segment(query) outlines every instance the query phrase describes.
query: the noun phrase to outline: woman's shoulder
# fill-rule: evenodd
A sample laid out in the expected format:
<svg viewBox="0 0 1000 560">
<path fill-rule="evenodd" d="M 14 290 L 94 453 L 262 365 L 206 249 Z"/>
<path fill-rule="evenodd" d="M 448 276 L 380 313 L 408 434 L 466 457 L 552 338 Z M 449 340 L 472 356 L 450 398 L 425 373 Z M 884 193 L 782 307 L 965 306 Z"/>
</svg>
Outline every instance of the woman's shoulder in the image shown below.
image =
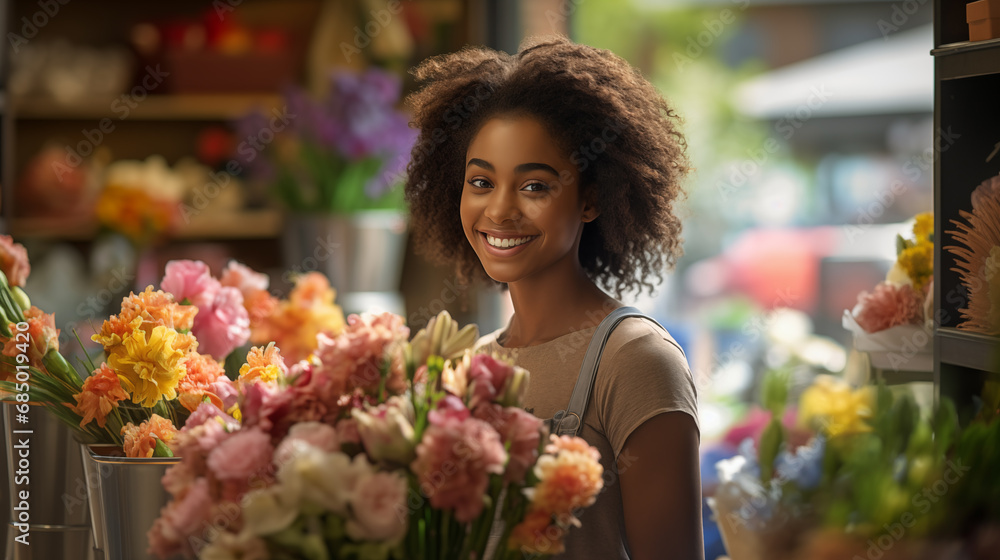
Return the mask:
<svg viewBox="0 0 1000 560">
<path fill-rule="evenodd" d="M 611 334 L 605 347 L 604 354 L 626 360 L 630 358 L 648 358 L 653 354 L 672 361 L 680 359 L 686 367 L 687 361 L 682 348 L 664 327 L 651 318 L 647 317 L 628 317 L 621 322 Z"/>
</svg>

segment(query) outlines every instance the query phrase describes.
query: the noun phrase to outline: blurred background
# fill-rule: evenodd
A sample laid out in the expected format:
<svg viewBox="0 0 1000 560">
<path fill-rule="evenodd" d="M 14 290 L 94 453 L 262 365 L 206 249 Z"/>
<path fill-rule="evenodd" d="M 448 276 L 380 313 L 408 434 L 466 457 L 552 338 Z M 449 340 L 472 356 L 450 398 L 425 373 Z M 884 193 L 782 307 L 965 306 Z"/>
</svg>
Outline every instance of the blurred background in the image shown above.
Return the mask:
<svg viewBox="0 0 1000 560">
<path fill-rule="evenodd" d="M 909 230 L 912 215 L 932 209 L 933 123 L 932 4 L 923 1 L 775 0 L 233 0 L 160 2 L 19 0 L 5 2 L 0 111 L 0 164 L 2 231 L 27 246 L 33 267 L 26 289 L 38 306 L 55 313 L 64 346 L 115 310 L 128 291 L 159 283 L 168 259 L 204 259 L 217 275 L 231 258 L 269 274 L 271 294 L 281 297 L 290 291 L 293 272 L 319 270 L 329 275 L 345 311 L 379 307 L 400 312 L 417 329 L 442 308 L 488 332 L 505 324 L 511 309 L 505 294 L 458 286 L 452 271 L 433 266 L 412 252 L 398 198 L 364 189 L 371 200 L 331 202 L 329 207 L 351 215 L 349 231 L 295 205 L 294 179 L 334 172 L 314 165 L 336 137 L 334 90 L 382 95 L 383 107 L 363 106 L 374 120 L 400 108 L 399 99 L 415 87 L 406 70 L 427 57 L 477 43 L 512 52 L 524 36 L 562 32 L 578 42 L 612 50 L 640 68 L 682 115 L 694 169 L 683 210 L 686 254 L 655 294 L 635 295 L 630 301 L 658 318 L 684 347 L 699 385 L 703 446 L 714 459 L 732 453 L 734 444 L 763 423 L 756 406 L 759 381 L 768 370 L 785 367 L 801 377 L 851 370 L 850 334 L 841 326 L 842 313 L 884 277 L 895 259 L 895 235 Z M 334 71 L 385 70 L 361 85 L 335 81 Z M 398 128 L 372 133 L 390 146 L 406 146 L 407 132 Z M 723 552 L 706 510 L 706 545 L 709 559 Z M 386 187 L 398 182 L 398 163 L 380 168 Z M 929 389 L 930 373 L 901 380 Z M 706 493 L 711 491 L 713 461 L 704 460 Z M 356 146 L 347 148 L 358 163 L 367 161 Z"/>
</svg>

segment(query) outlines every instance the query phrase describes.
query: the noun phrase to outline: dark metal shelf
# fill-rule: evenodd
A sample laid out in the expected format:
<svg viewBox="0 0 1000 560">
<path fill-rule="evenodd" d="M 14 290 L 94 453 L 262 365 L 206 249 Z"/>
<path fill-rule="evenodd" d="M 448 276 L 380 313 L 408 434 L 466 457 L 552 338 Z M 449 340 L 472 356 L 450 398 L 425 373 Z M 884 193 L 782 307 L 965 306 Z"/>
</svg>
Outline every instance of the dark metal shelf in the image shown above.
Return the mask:
<svg viewBox="0 0 1000 560">
<path fill-rule="evenodd" d="M 939 328 L 935 335 L 936 339 L 935 344 L 939 353 L 941 363 L 955 365 L 972 369 L 1000 374 L 1000 338 L 951 328 Z"/>
<path fill-rule="evenodd" d="M 985 41 L 950 43 L 931 50 L 931 54 L 935 57 L 935 68 L 939 79 L 946 80 L 1000 73 L 1000 38 Z"/>
</svg>

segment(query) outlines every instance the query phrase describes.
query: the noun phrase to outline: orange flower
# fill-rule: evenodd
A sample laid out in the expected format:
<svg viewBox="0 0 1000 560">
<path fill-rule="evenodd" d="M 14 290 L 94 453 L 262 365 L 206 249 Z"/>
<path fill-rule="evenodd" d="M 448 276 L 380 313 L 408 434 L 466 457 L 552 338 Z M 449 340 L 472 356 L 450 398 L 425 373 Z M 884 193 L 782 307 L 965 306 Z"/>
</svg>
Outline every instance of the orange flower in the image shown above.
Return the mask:
<svg viewBox="0 0 1000 560">
<path fill-rule="evenodd" d="M 532 500 L 532 508 L 557 515 L 570 514 L 576 509 L 592 505 L 603 486 L 603 469 L 599 462 L 599 454 L 579 438 L 566 437 L 562 438 L 552 435 L 546 454 L 541 455 L 533 471 L 540 481 L 534 488 L 525 490 L 525 494 Z"/>
<path fill-rule="evenodd" d="M 106 363 L 102 363 L 84 382 L 80 393 L 72 396 L 78 402 L 75 406 L 68 403 L 64 404 L 82 417 L 80 424 L 81 429 L 94 419 L 101 428 L 105 428 L 106 418 L 113 408 L 118 407 L 117 403 L 128 398 L 128 394 L 124 390 L 116 374 Z"/>
<path fill-rule="evenodd" d="M 45 313 L 36 306 L 32 306 L 23 313 L 29 328 L 26 330 L 27 338 L 16 335 L 6 340 L 2 352 L 4 356 L 15 357 L 20 354 L 24 353 L 17 345 L 27 342 L 28 346 L 27 353 L 30 365 L 41 367 L 41 358 L 51 349 L 59 351 L 59 338 L 60 329 L 55 328 L 54 315 Z M 11 333 L 20 333 L 11 322 L 9 329 Z"/>
<path fill-rule="evenodd" d="M 222 409 L 222 400 L 211 392 L 210 385 L 220 377 L 225 375 L 225 371 L 222 365 L 212 357 L 194 352 L 190 352 L 183 361 L 187 372 L 180 380 L 177 387 L 178 401 L 188 410 L 193 412 L 207 395 L 218 406 Z"/>
<path fill-rule="evenodd" d="M 279 350 L 271 341 L 266 348 L 260 347 L 252 347 L 247 356 L 247 362 L 241 367 L 239 380 L 243 382 L 253 382 L 257 380 L 268 382 L 275 381 L 285 374 L 285 366 Z"/>
<path fill-rule="evenodd" d="M 190 332 L 197 310 L 196 306 L 182 305 L 175 302 L 171 294 L 159 290 L 155 291 L 151 285 L 138 294 L 132 293 L 123 299 L 120 313 L 104 321 L 100 333 L 93 335 L 91 339 L 103 345 L 106 351 L 115 346 L 121 344 L 124 337 L 139 327 L 149 335 L 155 326 L 164 326 L 182 333 Z M 175 341 L 178 350 L 195 349 L 197 343 L 193 336 L 184 334 Z"/>
<path fill-rule="evenodd" d="M 326 277 L 318 272 L 310 272 L 296 278 L 296 284 L 287 300 L 281 302 L 270 316 L 254 328 L 250 339 L 253 344 L 260 345 L 273 341 L 281 348 L 286 364 L 295 363 L 308 357 L 317 347 L 316 335 L 322 332 L 334 336 L 343 330 L 345 322 L 342 310 L 334 304 L 335 292 L 330 286 Z"/>
<path fill-rule="evenodd" d="M 552 515 L 543 511 L 533 510 L 527 514 L 523 521 L 513 528 L 507 545 L 512 549 L 527 553 L 552 555 L 564 552 L 564 546 L 563 537 L 567 534 L 565 530 L 552 523 Z"/>
<path fill-rule="evenodd" d="M 170 444 L 178 431 L 169 420 L 154 413 L 149 419 L 136 426 L 131 422 L 122 428 L 121 432 L 124 440 L 123 447 L 127 457 L 152 457 L 155 446 L 155 437 L 161 440 L 166 444 Z"/>
</svg>

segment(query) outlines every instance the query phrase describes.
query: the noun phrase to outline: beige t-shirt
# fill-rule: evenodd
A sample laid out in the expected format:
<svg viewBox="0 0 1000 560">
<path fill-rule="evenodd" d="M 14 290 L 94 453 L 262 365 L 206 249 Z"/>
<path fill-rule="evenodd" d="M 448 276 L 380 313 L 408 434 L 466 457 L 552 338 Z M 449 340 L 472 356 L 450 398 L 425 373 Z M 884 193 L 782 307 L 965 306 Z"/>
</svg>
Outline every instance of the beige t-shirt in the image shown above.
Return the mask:
<svg viewBox="0 0 1000 560">
<path fill-rule="evenodd" d="M 689 414 L 698 424 L 696 387 L 683 351 L 668 333 L 652 322 L 636 317 L 624 319 L 612 333 L 604 350 L 579 435 L 600 452 L 604 475 L 604 488 L 593 505 L 582 512 L 582 528 L 572 529 L 566 539 L 566 553 L 555 558 L 578 560 L 628 560 L 621 493 L 617 481 L 619 456 L 629 435 L 645 421 L 661 413 L 679 411 Z M 482 337 L 476 347 L 510 359 L 530 372 L 529 384 L 524 401 L 525 409 L 540 418 L 547 419 L 567 407 L 590 341 L 597 326 L 573 332 L 536 346 L 507 349 L 495 342 L 506 327 Z"/>
</svg>

